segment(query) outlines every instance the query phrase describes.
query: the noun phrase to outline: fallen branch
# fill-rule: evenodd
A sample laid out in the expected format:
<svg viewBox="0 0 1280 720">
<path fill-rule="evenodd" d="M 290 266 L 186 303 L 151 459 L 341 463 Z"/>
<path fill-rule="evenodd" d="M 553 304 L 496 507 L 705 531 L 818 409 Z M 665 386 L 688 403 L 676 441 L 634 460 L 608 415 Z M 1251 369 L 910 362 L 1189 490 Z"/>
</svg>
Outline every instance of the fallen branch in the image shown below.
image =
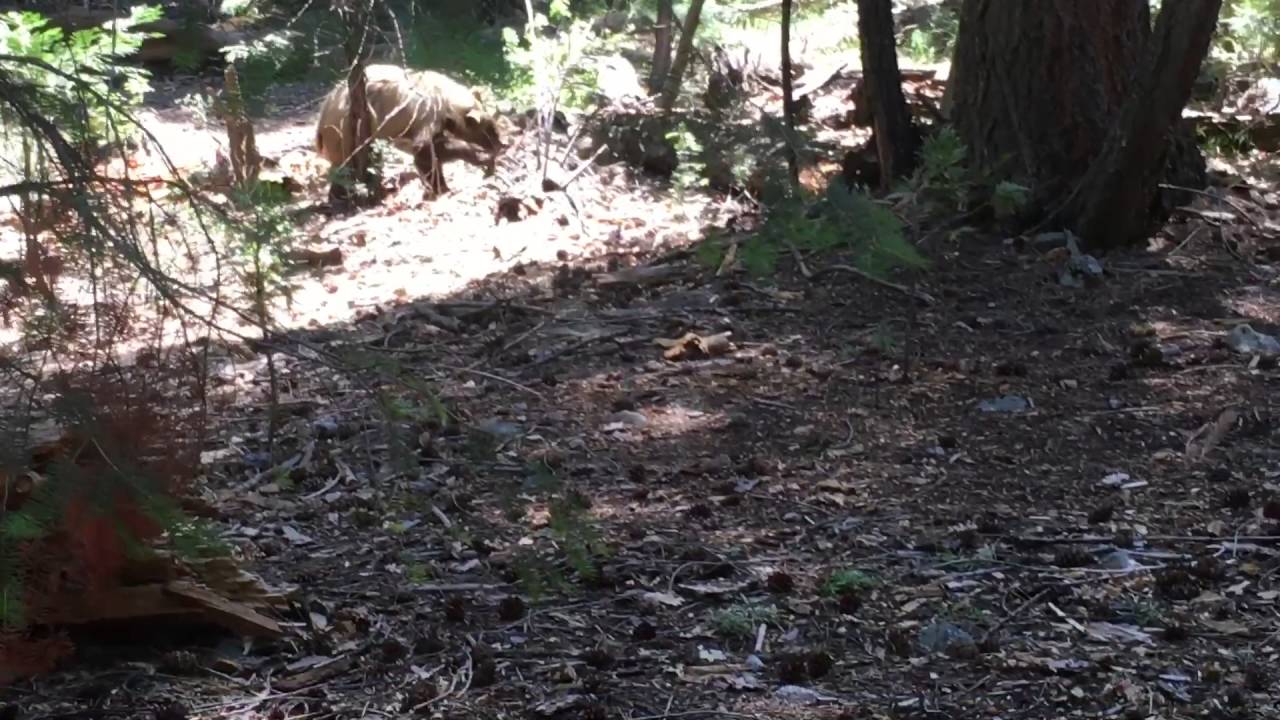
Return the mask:
<svg viewBox="0 0 1280 720">
<path fill-rule="evenodd" d="M 1153 542 L 1176 543 L 1180 542 L 1191 543 L 1231 543 L 1235 544 L 1246 543 L 1280 543 L 1280 535 L 1238 536 L 1196 536 L 1153 535 L 1139 537 L 1143 541 L 1149 543 Z M 1031 545 L 1076 544 L 1114 544 L 1115 540 L 1114 536 L 1023 536 L 994 534 L 982 536 L 988 538 L 1005 540 L 1013 543 Z"/>
<path fill-rule="evenodd" d="M 801 274 L 807 279 L 812 279 L 815 275 L 808 267 L 803 258 L 799 250 L 790 239 L 783 240 L 794 259 Z"/>
<path fill-rule="evenodd" d="M 852 266 L 841 264 L 837 264 L 826 267 L 814 273 L 810 279 L 816 279 L 824 275 L 836 272 L 845 272 L 856 275 L 881 286 L 900 292 L 930 305 L 934 304 L 938 301 L 929 294 L 875 276 L 867 272 Z"/>
<path fill-rule="evenodd" d="M 524 366 L 527 369 L 538 367 L 546 364 L 560 357 L 577 351 L 594 343 L 615 338 L 626 333 L 628 329 L 623 329 L 608 333 L 602 333 L 598 335 L 582 339 L 577 342 L 567 345 Z"/>
<path fill-rule="evenodd" d="M 557 189 L 564 191 L 589 168 L 593 165 L 596 160 L 608 147 L 606 144 L 602 144 L 588 159 L 583 161 L 569 176 L 564 182 L 559 184 Z"/>
</svg>

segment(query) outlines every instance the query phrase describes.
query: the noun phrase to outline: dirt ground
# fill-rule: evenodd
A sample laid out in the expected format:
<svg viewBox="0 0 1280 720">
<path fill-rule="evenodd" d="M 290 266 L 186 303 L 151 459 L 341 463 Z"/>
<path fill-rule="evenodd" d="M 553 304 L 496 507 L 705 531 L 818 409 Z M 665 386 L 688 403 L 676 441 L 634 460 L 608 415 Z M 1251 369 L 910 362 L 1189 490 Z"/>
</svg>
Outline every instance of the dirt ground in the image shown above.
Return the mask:
<svg viewBox="0 0 1280 720">
<path fill-rule="evenodd" d="M 1280 331 L 1271 221 L 1277 205 L 1262 192 L 1240 191 L 1223 217 L 1182 215 L 1149 250 L 1104 258 L 1106 275 L 1078 289 L 1059 284 L 1055 257 L 1040 247 L 969 234 L 932 241 L 918 287 L 932 303 L 840 271 L 821 273 L 839 258 L 807 256 L 808 280 L 787 257 L 772 278 L 717 272 L 694 259 L 689 243 L 744 211 L 725 198 L 678 199 L 662 185 L 617 168 L 588 174 L 576 189 L 522 223 L 494 225 L 491 213 L 503 181 L 456 168 L 449 197 L 423 205 L 412 184 L 378 208 L 304 227 L 315 249 L 341 248 L 343 266 L 302 277 L 286 323 L 300 341 L 377 356 L 433 387 L 457 422 L 442 428 L 431 407 L 406 393 L 392 433 L 374 401 L 337 375 L 299 359 L 283 359 L 289 414 L 282 471 L 263 459 L 262 362 L 237 364 L 227 375 L 237 393 L 206 456 L 207 491 L 238 554 L 271 584 L 299 590 L 286 640 L 265 644 L 159 629 L 148 643 L 88 641 L 65 671 L 5 689 L 26 717 L 361 718 L 365 717 L 766 718 L 1279 717 L 1277 617 L 1280 503 L 1274 360 L 1231 351 L 1223 340 L 1241 322 L 1264 334 Z M 306 105 L 258 135 L 265 154 L 290 173 L 313 172 Z M 711 356 L 669 360 L 656 340 L 730 331 L 731 348 Z M 655 282 L 617 281 L 619 270 L 660 265 Z"/>
</svg>

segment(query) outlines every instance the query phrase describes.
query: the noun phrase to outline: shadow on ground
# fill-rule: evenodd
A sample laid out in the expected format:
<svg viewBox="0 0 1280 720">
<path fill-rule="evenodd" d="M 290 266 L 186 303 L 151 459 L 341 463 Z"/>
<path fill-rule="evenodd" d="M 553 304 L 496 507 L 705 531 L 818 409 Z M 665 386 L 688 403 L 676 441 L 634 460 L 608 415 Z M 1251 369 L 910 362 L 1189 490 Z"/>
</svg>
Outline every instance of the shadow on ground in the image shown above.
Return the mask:
<svg viewBox="0 0 1280 720">
<path fill-rule="evenodd" d="M 1113 274 L 1094 288 L 1067 289 L 1034 258 L 982 243 L 943 249 L 923 284 L 940 301 L 912 309 L 906 296 L 852 277 L 814 283 L 784 270 L 772 280 L 721 279 L 679 251 L 631 261 L 671 264 L 676 270 L 657 286 L 603 283 L 620 259 L 606 254 L 578 266 L 529 263 L 448 296 L 389 305 L 296 338 L 351 357 L 371 358 L 434 391 L 454 421 L 442 426 L 428 395 L 386 385 L 382 409 L 335 372 L 296 360 L 284 362 L 290 410 L 282 453 L 308 452 L 309 462 L 284 483 L 244 460 L 261 440 L 262 413 L 241 401 L 223 439 L 247 454 L 207 468 L 231 537 L 267 579 L 301 588 L 312 626 L 279 647 L 245 655 L 225 644 L 197 651 L 220 671 L 179 678 L 142 672 L 97 700 L 102 707 L 179 696 L 197 712 L 349 717 L 361 711 L 396 717 L 416 706 L 472 716 L 666 717 L 696 714 L 899 717 L 1120 713 L 1160 705 L 1160 715 L 1191 717 L 1227 701 L 1273 710 L 1273 660 L 1264 643 L 1274 600 L 1274 420 L 1268 387 L 1275 373 L 1219 346 L 1231 324 L 1244 320 L 1274 332 L 1274 291 L 1248 285 L 1248 272 L 1207 244 L 1180 258 L 1143 253 L 1107 259 Z M 289 663 L 309 655 L 360 659 L 317 685 L 272 693 L 265 677 L 289 678 Z M 670 362 L 653 340 L 731 330 L 734 349 L 719 357 Z M 1189 459 L 1188 439 L 1232 404 L 1241 414 L 1202 460 Z M 84 676 L 53 676 L 32 686 L 47 697 L 69 697 Z M 1027 402 L 1018 412 L 984 411 L 983 403 L 1013 396 Z"/>
<path fill-rule="evenodd" d="M 313 242 L 341 244 L 345 266 L 304 282 L 287 354 L 280 357 L 286 416 L 274 460 L 266 453 L 263 357 L 217 359 L 220 435 L 204 476 L 236 551 L 269 581 L 301 590 L 289 640 L 255 648 L 215 641 L 187 646 L 198 662 L 175 666 L 171 646 L 195 640 L 161 631 L 169 651 L 91 647 L 71 670 L 6 691 L 12 700 L 46 712 L 138 712 L 177 699 L 196 717 L 511 717 L 895 717 L 1202 716 L 1232 706 L 1274 714 L 1275 519 L 1274 365 L 1233 354 L 1221 341 L 1236 322 L 1275 333 L 1278 306 L 1264 266 L 1246 265 L 1202 232 L 1173 252 L 1108 257 L 1108 277 L 1081 290 L 1058 285 L 1051 264 L 993 241 L 937 247 L 921 284 L 938 302 L 913 306 L 907 295 L 847 274 L 808 280 L 784 265 L 775 277 L 717 276 L 688 250 L 702 221 L 657 190 L 619 174 L 522 224 L 491 225 L 484 200 L 510 188 L 463 182 L 456 197 L 423 207 L 393 198 L 386 207 L 314 229 Z M 668 360 L 656 340 L 729 331 L 733 347 L 713 357 Z M 307 121 L 299 113 L 263 142 L 275 156 L 307 152 Z M 314 360 L 316 348 L 371 369 L 351 375 Z M 666 265 L 655 283 L 627 273 L 636 266 Z M 1239 411 L 1220 434 L 1209 429 L 1229 406 Z M 285 473 L 274 462 L 303 458 Z"/>
</svg>

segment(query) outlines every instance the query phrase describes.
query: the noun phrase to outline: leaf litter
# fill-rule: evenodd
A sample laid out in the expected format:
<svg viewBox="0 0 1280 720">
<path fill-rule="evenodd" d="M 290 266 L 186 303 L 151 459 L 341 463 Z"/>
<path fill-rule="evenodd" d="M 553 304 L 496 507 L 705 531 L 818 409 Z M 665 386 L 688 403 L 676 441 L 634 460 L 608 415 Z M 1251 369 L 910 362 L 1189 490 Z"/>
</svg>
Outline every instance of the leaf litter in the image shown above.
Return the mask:
<svg viewBox="0 0 1280 720">
<path fill-rule="evenodd" d="M 1270 387 L 1277 379 L 1266 341 L 1221 327 L 1227 301 L 1248 295 L 1248 268 L 1214 244 L 1180 246 L 1181 258 L 1199 257 L 1194 274 L 1142 256 L 1108 258 L 1113 276 L 1083 289 L 1061 284 L 1013 247 L 968 239 L 946 249 L 947 262 L 923 279 L 930 296 L 950 299 L 909 310 L 912 297 L 887 286 L 783 267 L 768 283 L 696 265 L 682 249 L 600 247 L 570 262 L 547 253 L 438 299 L 368 303 L 353 321 L 313 331 L 327 346 L 373 348 L 439 388 L 444 413 L 422 400 L 395 406 L 391 423 L 341 376 L 285 363 L 291 398 L 283 462 L 262 461 L 254 406 L 226 406 L 224 447 L 208 449 L 204 476 L 239 555 L 270 581 L 296 589 L 284 641 L 173 643 L 190 655 L 144 655 L 121 664 L 121 649 L 85 651 L 77 666 L 6 691 L 8 701 L 49 716 L 65 712 L 141 713 L 176 700 L 195 717 L 759 717 L 1245 717 L 1277 717 L 1275 608 L 1280 514 Z M 911 314 L 919 325 L 888 350 L 866 331 Z M 368 236 L 345 262 L 378 247 L 374 212 L 346 230 Z M 1142 325 L 1181 350 L 1152 356 Z"/>
</svg>

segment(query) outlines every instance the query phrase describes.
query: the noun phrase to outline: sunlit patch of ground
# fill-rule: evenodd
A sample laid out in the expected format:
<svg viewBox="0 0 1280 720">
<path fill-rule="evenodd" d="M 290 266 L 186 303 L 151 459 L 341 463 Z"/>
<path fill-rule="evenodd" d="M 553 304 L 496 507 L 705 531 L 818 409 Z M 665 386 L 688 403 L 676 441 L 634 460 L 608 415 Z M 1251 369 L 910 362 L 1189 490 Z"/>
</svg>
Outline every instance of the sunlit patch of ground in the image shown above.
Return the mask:
<svg viewBox="0 0 1280 720">
<path fill-rule="evenodd" d="M 452 294 L 480 279 L 525 263 L 574 258 L 578 263 L 606 253 L 650 253 L 689 244 L 727 210 L 695 192 L 675 199 L 661 185 L 619 166 L 593 169 L 579 176 L 565 193 L 544 194 L 530 186 L 541 176 L 532 170 L 533 141 L 519 143 L 491 179 L 463 163 L 445 167 L 451 193 L 429 202 L 421 200 L 421 187 L 406 156 L 388 150 L 386 175 L 408 181 L 379 205 L 341 216 L 306 213 L 286 246 L 320 252 L 339 250 L 342 266 L 290 273 L 290 297 L 275 297 L 273 321 L 285 328 L 325 325 L 349 320 L 359 312 L 421 297 Z M 313 153 L 315 106 L 325 87 L 308 84 L 276 88 L 270 116 L 255 120 L 257 146 L 270 172 L 291 178 L 305 189 L 293 200 L 296 207 L 318 209 L 325 198 L 327 164 Z M 168 178 L 171 166 L 184 176 L 209 172 L 227 143 L 221 126 L 202 123 L 196 112 L 172 99 L 199 88 L 168 85 L 160 87 L 156 104 L 138 115 L 149 138 L 128 174 L 133 177 Z M 247 294 L 232 269 L 244 260 L 227 246 L 225 228 L 208 215 L 198 224 L 176 193 L 157 190 L 158 203 L 171 202 L 187 237 L 180 239 L 173 232 L 159 243 L 157 263 L 176 278 L 200 287 L 221 286 L 221 299 L 244 308 Z M 498 200 L 508 194 L 542 204 L 535 213 L 516 223 L 494 219 Z M 65 301 L 88 304 L 92 289 L 88 282 L 66 275 L 57 286 Z M 0 257 L 20 258 L 24 244 L 12 223 L 0 235 Z M 250 323 L 225 311 L 217 317 L 223 327 L 245 335 L 256 334 Z M 578 162 L 572 157 L 565 168 L 553 161 L 549 178 L 567 178 Z M 210 298 L 190 298 L 191 308 L 211 314 Z M 203 238 L 203 228 L 212 228 L 211 239 Z M 17 329 L 7 331 L 16 340 Z"/>
</svg>

